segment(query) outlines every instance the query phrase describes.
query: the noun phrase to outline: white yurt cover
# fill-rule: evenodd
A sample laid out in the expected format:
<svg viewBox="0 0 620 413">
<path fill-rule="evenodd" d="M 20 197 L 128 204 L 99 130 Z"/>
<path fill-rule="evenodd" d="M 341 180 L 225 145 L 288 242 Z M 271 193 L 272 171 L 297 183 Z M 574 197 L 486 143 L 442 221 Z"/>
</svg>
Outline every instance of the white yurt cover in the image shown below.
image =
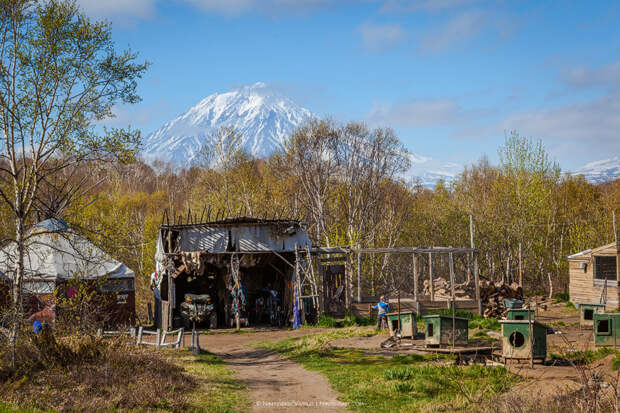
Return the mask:
<svg viewBox="0 0 620 413">
<path fill-rule="evenodd" d="M 36 225 L 30 232 L 31 237 L 27 240 L 27 248 L 25 254 L 25 280 L 51 281 L 66 280 L 76 278 L 91 280 L 103 277 L 112 278 L 134 278 L 134 272 L 125 265 L 115 260 L 93 244 L 87 239 L 72 231 L 64 221 L 56 219 L 48 219 Z M 12 244 L 0 250 L 0 271 L 6 278 L 13 279 L 16 259 L 16 246 Z"/>
</svg>

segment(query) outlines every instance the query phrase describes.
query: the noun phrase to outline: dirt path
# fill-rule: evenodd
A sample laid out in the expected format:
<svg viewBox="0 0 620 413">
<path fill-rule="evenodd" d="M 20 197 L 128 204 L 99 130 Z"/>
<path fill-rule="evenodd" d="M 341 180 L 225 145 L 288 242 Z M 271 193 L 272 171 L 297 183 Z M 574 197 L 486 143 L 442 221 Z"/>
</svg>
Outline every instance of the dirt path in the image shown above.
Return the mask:
<svg viewBox="0 0 620 413">
<path fill-rule="evenodd" d="M 344 412 L 346 405 L 336 399 L 342 395 L 332 390 L 326 378 L 319 373 L 308 371 L 298 364 L 271 351 L 253 348 L 251 345 L 262 340 L 279 341 L 288 338 L 314 333 L 321 330 L 285 331 L 276 331 L 249 333 L 245 334 L 218 334 L 201 336 L 201 347 L 220 356 L 237 372 L 236 376 L 247 383 L 253 405 L 252 411 L 257 412 Z"/>
</svg>

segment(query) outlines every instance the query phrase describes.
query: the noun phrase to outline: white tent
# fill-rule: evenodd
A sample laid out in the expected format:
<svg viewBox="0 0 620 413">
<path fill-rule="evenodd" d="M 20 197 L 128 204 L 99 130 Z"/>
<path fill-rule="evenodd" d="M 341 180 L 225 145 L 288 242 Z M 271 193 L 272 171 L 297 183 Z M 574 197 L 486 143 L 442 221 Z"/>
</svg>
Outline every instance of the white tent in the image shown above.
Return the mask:
<svg viewBox="0 0 620 413">
<path fill-rule="evenodd" d="M 77 278 L 87 280 L 93 280 L 105 277 L 109 279 L 132 279 L 127 286 L 119 286 L 120 288 L 133 290 L 133 284 L 134 272 L 125 265 L 115 260 L 85 238 L 72 231 L 64 221 L 56 219 L 48 219 L 38 224 L 30 231 L 25 254 L 25 264 L 24 289 L 29 292 L 36 293 L 53 293 L 56 282 Z M 14 277 L 16 258 L 16 246 L 11 244 L 0 250 L 0 271 L 2 275 L 10 280 Z"/>
</svg>

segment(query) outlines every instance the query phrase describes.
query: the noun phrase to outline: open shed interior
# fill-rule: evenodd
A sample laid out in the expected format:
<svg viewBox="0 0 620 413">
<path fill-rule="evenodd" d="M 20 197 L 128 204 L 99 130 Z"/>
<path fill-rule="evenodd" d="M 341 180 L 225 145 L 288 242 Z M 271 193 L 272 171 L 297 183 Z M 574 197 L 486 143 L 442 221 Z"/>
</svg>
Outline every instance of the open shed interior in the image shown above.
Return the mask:
<svg viewBox="0 0 620 413">
<path fill-rule="evenodd" d="M 240 312 L 241 324 L 247 326 L 283 326 L 292 314 L 292 268 L 278 255 L 269 253 L 253 254 L 239 254 L 239 281 L 241 285 Z M 214 308 L 213 314 L 208 319 L 196 324 L 197 328 L 225 328 L 234 326 L 233 296 L 232 292 L 234 281 L 231 271 L 232 254 L 213 254 L 203 253 L 205 264 L 191 272 L 184 270 L 173 278 L 172 328 L 180 327 L 191 328 L 191 324 L 182 318 L 181 304 L 186 300 L 186 295 L 209 295 Z M 168 302 L 168 292 L 167 279 L 163 279 L 161 290 L 161 299 Z M 284 253 L 284 257 L 293 260 L 292 253 Z"/>
</svg>

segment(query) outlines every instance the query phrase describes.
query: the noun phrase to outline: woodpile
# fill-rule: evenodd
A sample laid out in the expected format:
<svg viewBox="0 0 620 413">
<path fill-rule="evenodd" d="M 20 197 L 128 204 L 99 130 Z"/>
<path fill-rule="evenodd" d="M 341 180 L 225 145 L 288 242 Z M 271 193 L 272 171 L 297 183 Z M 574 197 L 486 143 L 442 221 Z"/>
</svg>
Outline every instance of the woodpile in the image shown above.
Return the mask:
<svg viewBox="0 0 620 413">
<path fill-rule="evenodd" d="M 480 281 L 480 294 L 483 305 L 483 315 L 486 319 L 490 317 L 497 318 L 502 318 L 506 313 L 506 309 L 503 302 L 503 299 L 514 299 L 523 300 L 522 289 L 517 283 L 508 284 L 500 281 L 501 282 Z"/>
<path fill-rule="evenodd" d="M 509 284 L 502 282 L 493 282 L 480 280 L 480 294 L 483 310 L 483 316 L 487 318 L 491 317 L 500 318 L 505 315 L 506 309 L 503 303 L 504 298 L 522 300 L 522 288 L 516 283 Z M 434 288 L 434 296 L 435 300 L 448 300 L 452 299 L 450 282 L 441 276 L 433 280 Z M 473 280 L 459 284 L 455 284 L 455 298 L 458 300 L 475 300 L 475 285 Z M 429 280 L 424 280 L 423 286 L 425 295 L 430 296 L 430 284 Z"/>
</svg>

